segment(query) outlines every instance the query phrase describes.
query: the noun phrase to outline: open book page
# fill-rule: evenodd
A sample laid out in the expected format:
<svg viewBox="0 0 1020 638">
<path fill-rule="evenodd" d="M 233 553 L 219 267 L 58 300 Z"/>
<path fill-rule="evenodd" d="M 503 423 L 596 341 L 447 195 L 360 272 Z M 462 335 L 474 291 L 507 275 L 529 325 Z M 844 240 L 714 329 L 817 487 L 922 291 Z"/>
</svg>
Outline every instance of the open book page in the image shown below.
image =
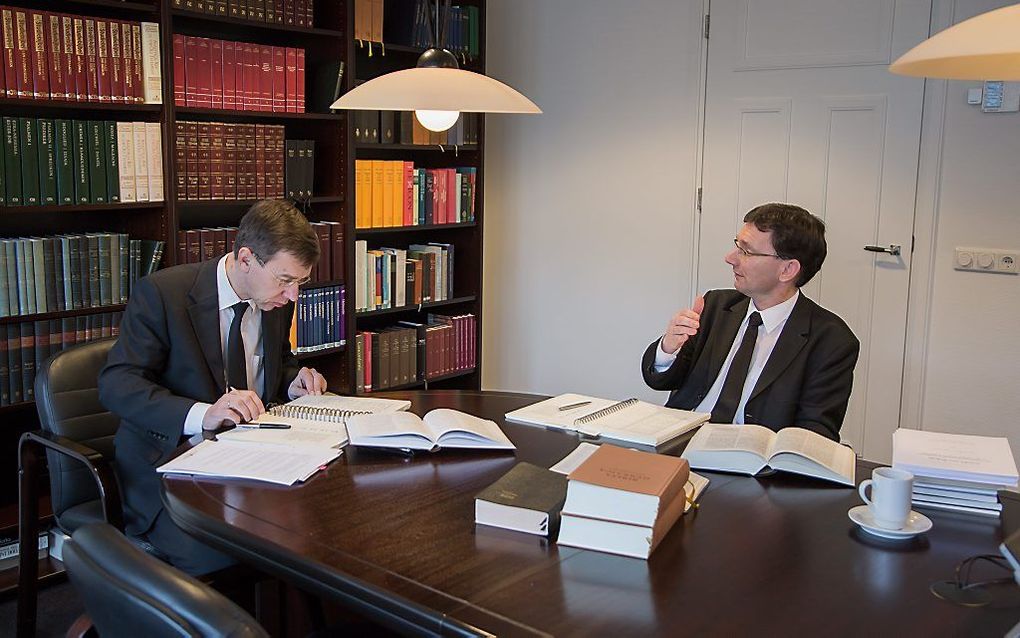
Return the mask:
<svg viewBox="0 0 1020 638">
<path fill-rule="evenodd" d="M 694 428 L 709 419 L 709 414 L 692 412 L 663 407 L 644 402 L 636 401 L 623 408 L 600 417 L 578 427 L 582 433 L 652 446 L 657 446 L 678 436 Z"/>
<path fill-rule="evenodd" d="M 853 450 L 814 432 L 801 428 L 784 428 L 776 434 L 771 451 L 770 466 L 775 469 L 789 471 L 834 481 L 852 486 L 854 482 L 856 459 Z"/>
<path fill-rule="evenodd" d="M 356 415 L 346 421 L 351 444 L 358 445 L 429 450 L 435 448 L 435 441 L 420 417 L 410 412 L 393 412 L 389 413 Z"/>
<path fill-rule="evenodd" d="M 287 449 L 280 446 L 231 441 L 212 441 L 206 440 L 156 469 L 161 473 L 174 473 L 221 478 L 243 478 L 285 485 L 291 485 L 312 475 L 322 466 L 337 458 L 342 452 L 337 449 L 311 449 L 307 448 Z"/>
<path fill-rule="evenodd" d="M 342 424 L 312 421 L 282 417 L 274 417 L 265 421 L 279 423 L 291 424 L 291 429 L 266 429 L 238 427 L 216 435 L 218 440 L 233 440 L 280 445 L 323 448 L 340 447 L 346 444 L 348 440 L 346 429 Z"/>
<path fill-rule="evenodd" d="M 755 425 L 706 424 L 693 436 L 681 456 L 689 461 L 692 468 L 699 469 L 727 471 L 755 474 L 765 467 L 770 447 L 775 434 L 767 428 Z"/>
<path fill-rule="evenodd" d="M 529 405 L 506 414 L 505 418 L 511 422 L 570 430 L 576 430 L 574 421 L 615 404 L 617 401 L 597 398 L 583 395 L 568 393 Z M 560 408 L 578 405 L 565 411 Z"/>
<path fill-rule="evenodd" d="M 966 481 L 988 484 L 1016 487 L 1018 483 L 1018 471 L 1008 440 L 1003 437 L 997 437 L 931 432 L 901 428 L 895 431 L 893 437 L 893 466 L 912 472 L 917 476 Z"/>
<path fill-rule="evenodd" d="M 443 448 L 515 449 L 514 445 L 493 421 L 481 418 L 452 409 L 441 408 L 433 410 L 426 414 L 423 420 L 433 439 Z"/>
</svg>

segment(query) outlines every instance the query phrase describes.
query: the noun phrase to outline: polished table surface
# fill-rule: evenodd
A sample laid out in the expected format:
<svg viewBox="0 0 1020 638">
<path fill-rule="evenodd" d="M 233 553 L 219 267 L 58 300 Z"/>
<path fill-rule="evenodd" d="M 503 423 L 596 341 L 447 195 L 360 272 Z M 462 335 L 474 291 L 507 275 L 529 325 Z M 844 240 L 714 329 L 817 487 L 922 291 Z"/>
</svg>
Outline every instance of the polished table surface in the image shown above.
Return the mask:
<svg viewBox="0 0 1020 638">
<path fill-rule="evenodd" d="M 647 561 L 555 545 L 535 536 L 473 524 L 474 495 L 522 460 L 549 467 L 577 445 L 576 435 L 505 423 L 502 414 L 537 400 L 534 395 L 464 391 L 394 392 L 382 396 L 410 399 L 418 415 L 437 407 L 450 407 L 496 420 L 518 447 L 517 453 L 447 451 L 410 458 L 346 448 L 340 459 L 302 485 L 281 488 L 252 482 L 166 477 L 163 497 L 172 518 L 189 532 L 273 574 L 362 611 L 393 628 L 410 633 L 464 633 L 582 635 L 784 634 L 789 635 L 1002 635 L 1020 619 L 1020 609 L 1007 602 L 984 608 L 963 608 L 935 598 L 928 590 L 931 582 L 952 578 L 958 561 L 975 554 L 996 553 L 1001 538 L 998 519 L 927 512 L 935 528 L 915 540 L 892 542 L 865 535 L 847 517 L 847 509 L 860 503 L 855 490 L 783 473 L 761 478 L 712 473 L 699 510 L 686 514 Z M 858 482 L 871 473 L 867 466 L 858 466 Z"/>
</svg>

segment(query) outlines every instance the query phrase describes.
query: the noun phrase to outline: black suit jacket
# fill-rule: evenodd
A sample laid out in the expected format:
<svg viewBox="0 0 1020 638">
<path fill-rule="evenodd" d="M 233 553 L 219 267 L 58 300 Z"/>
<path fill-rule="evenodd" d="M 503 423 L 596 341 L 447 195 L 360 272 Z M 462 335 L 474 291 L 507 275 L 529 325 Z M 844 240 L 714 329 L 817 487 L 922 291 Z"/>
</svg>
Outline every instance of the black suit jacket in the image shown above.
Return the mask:
<svg viewBox="0 0 1020 638">
<path fill-rule="evenodd" d="M 148 530 L 161 508 L 159 477 L 155 471 L 179 445 L 186 416 L 195 402 L 215 403 L 225 392 L 224 366 L 220 340 L 216 270 L 219 259 L 164 269 L 138 281 L 133 289 L 121 323 L 120 335 L 98 380 L 101 404 L 123 419 L 115 438 L 115 463 L 123 497 L 127 532 L 138 535 Z M 263 401 L 286 401 L 286 390 L 299 371 L 288 341 L 293 304 L 262 313 L 262 338 L 265 391 Z"/>
<path fill-rule="evenodd" d="M 841 319 L 801 294 L 745 406 L 744 422 L 763 425 L 777 431 L 786 426 L 803 427 L 838 441 L 840 428 L 846 413 L 852 386 L 853 372 L 859 353 L 859 341 Z M 749 298 L 734 290 L 715 290 L 706 294 L 698 333 L 684 344 L 672 366 L 664 372 L 656 372 L 654 365 L 659 339 L 648 346 L 642 360 L 642 370 L 645 381 L 652 389 L 672 391 L 666 406 L 689 410 L 694 408 L 704 399 L 720 371 L 748 309 Z"/>
</svg>

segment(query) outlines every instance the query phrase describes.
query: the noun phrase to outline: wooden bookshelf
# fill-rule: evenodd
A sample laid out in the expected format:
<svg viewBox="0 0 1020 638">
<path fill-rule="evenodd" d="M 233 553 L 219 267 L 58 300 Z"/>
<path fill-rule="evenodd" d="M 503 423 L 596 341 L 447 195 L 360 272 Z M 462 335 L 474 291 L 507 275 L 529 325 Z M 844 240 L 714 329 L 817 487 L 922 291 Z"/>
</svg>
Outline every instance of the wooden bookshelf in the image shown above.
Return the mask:
<svg viewBox="0 0 1020 638">
<path fill-rule="evenodd" d="M 468 228 L 477 228 L 477 222 L 459 222 L 461 223 L 439 224 L 432 224 L 409 226 L 401 226 L 374 228 L 361 228 L 354 230 L 359 237 L 367 236 L 382 235 L 388 235 L 402 233 L 438 232 L 458 230 Z"/>
</svg>

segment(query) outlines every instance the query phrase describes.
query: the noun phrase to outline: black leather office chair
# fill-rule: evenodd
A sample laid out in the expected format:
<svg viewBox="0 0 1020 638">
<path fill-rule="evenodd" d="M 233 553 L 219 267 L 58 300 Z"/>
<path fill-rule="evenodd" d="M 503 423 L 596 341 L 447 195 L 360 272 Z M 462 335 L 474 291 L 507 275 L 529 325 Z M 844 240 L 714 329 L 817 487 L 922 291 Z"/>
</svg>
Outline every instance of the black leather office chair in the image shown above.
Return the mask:
<svg viewBox="0 0 1020 638">
<path fill-rule="evenodd" d="M 42 429 L 23 434 L 19 443 L 20 571 L 19 576 L 18 635 L 34 634 L 38 566 L 35 546 L 38 534 L 39 450 L 46 450 L 49 468 L 52 506 L 58 526 L 69 534 L 86 523 L 104 521 L 122 529 L 122 508 L 112 465 L 114 436 L 120 419 L 104 408 L 98 398 L 98 376 L 116 339 L 104 339 L 74 346 L 56 354 L 40 366 L 35 378 L 35 396 Z"/>
<path fill-rule="evenodd" d="M 245 611 L 212 588 L 138 549 L 121 533 L 109 524 L 95 523 L 79 527 L 65 545 L 63 556 L 71 581 L 84 602 L 86 611 L 99 635 L 103 638 L 121 636 L 155 638 L 166 636 L 228 636 L 237 638 L 269 636 L 265 630 Z"/>
</svg>

